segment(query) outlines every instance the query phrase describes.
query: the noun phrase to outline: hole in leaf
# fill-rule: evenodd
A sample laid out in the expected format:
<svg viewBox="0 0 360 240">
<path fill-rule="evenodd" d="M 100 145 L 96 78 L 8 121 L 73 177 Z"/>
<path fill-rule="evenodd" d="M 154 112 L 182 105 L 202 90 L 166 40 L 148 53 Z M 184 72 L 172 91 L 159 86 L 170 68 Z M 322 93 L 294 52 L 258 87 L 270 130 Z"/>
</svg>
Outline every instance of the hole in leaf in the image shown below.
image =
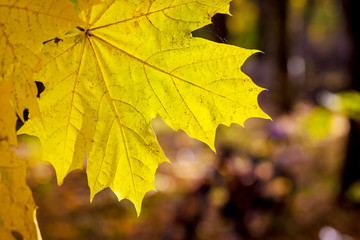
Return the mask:
<svg viewBox="0 0 360 240">
<path fill-rule="evenodd" d="M 29 118 L 29 110 L 27 109 L 26 108 L 23 112 L 23 118 L 26 122 Z"/>
<path fill-rule="evenodd" d="M 37 91 L 38 90 L 36 97 L 37 95 L 37 98 L 40 98 L 40 94 L 45 90 L 45 87 L 43 83 L 39 81 L 35 81 L 35 83 L 37 87 Z"/>
</svg>

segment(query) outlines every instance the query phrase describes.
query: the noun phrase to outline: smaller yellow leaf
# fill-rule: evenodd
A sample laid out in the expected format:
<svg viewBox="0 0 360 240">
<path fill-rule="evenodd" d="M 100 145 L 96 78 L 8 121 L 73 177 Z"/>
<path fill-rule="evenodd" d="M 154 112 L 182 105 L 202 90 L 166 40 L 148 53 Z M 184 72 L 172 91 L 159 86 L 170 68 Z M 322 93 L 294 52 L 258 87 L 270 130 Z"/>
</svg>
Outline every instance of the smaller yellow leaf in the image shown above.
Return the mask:
<svg viewBox="0 0 360 240">
<path fill-rule="evenodd" d="M 33 200 L 31 191 L 26 184 L 26 174 L 27 162 L 23 161 L 16 156 L 9 144 L 5 141 L 0 141 L 0 221 L 0 239 L 16 239 L 33 240 L 38 239 L 36 227 L 33 220 L 33 216 L 35 208 L 35 204 Z"/>
<path fill-rule="evenodd" d="M 10 144 L 15 145 L 17 144 L 16 133 L 15 129 L 16 119 L 17 119 L 13 108 L 11 105 L 10 101 L 11 93 L 13 87 L 13 83 L 9 81 L 0 81 L 0 106 L 1 104 L 0 113 L 0 140 L 5 140 L 9 142 Z"/>
</svg>

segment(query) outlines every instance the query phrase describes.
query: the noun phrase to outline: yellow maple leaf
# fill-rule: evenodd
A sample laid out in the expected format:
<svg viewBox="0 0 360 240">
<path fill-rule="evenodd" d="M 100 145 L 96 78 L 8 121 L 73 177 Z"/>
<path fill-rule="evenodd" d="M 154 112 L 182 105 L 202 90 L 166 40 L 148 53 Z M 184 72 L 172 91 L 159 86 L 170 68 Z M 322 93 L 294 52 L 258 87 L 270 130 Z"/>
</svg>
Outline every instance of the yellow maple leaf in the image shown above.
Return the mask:
<svg viewBox="0 0 360 240">
<path fill-rule="evenodd" d="M 120 199 L 126 198 L 132 200 L 139 214 L 142 200 L 146 192 L 154 188 L 154 176 L 157 166 L 166 159 L 159 146 L 151 127 L 151 120 L 158 115 L 175 129 L 184 129 L 190 136 L 201 140 L 214 149 L 214 143 L 216 127 L 220 124 L 242 123 L 250 117 L 269 117 L 258 107 L 257 96 L 263 89 L 255 85 L 240 69 L 244 61 L 256 51 L 213 42 L 191 36 L 191 32 L 210 23 L 213 15 L 217 13 L 229 14 L 229 0 L 169 0 L 101 1 L 92 6 L 90 1 L 78 0 L 79 15 L 85 23 L 70 32 L 61 42 L 45 44 L 43 51 L 47 58 L 44 68 L 35 76 L 44 82 L 46 89 L 39 102 L 44 121 L 44 128 L 37 119 L 30 119 L 20 132 L 37 135 L 43 144 L 44 160 L 50 161 L 54 166 L 60 183 L 69 171 L 81 167 L 86 156 L 88 178 L 92 196 L 105 187 L 110 187 Z"/>
</svg>

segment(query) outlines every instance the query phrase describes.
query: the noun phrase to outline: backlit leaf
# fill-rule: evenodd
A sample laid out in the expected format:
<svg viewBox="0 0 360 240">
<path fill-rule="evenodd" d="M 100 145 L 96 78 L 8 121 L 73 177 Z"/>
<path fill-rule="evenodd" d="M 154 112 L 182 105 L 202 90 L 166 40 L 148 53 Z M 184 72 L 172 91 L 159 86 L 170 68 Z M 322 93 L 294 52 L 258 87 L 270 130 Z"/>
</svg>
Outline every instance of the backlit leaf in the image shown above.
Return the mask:
<svg viewBox="0 0 360 240">
<path fill-rule="evenodd" d="M 1 101 L 8 106 L 9 101 L 21 119 L 23 116 L 23 111 L 28 108 L 33 116 L 41 117 L 39 111 L 36 99 L 37 90 L 32 73 L 41 69 L 41 59 L 38 55 L 42 46 L 44 41 L 48 40 L 57 36 L 61 37 L 72 26 L 81 22 L 75 12 L 73 4 L 67 1 L 59 1 L 53 0 L 47 1 L 37 0 L 33 1 L 27 0 L 18 1 L 12 0 L 0 0 L 0 47 L 1 51 L 0 58 L 0 91 L 7 96 L 8 100 L 3 99 L 3 95 Z M 14 126 L 6 130 L 13 132 L 13 136 L 9 137 L 9 142 L 16 145 L 14 117 L 8 118 L 2 115 L 0 121 L 7 121 L 6 126 Z M 10 89 L 6 88 L 6 94 L 4 85 L 12 87 Z"/>
<path fill-rule="evenodd" d="M 0 239 L 37 239 L 35 227 L 33 221 L 33 215 L 35 207 L 30 189 L 25 185 L 27 162 L 20 159 L 15 155 L 10 145 L 17 146 L 16 128 L 17 114 L 23 120 L 23 112 L 26 108 L 31 112 L 32 116 L 40 118 L 40 114 L 36 98 L 37 90 L 35 83 L 34 73 L 41 69 L 41 58 L 39 54 L 43 43 L 51 38 L 62 36 L 71 28 L 81 23 L 74 9 L 74 5 L 67 1 L 47 0 L 23 0 L 19 1 L 11 0 L 0 0 L 0 107 L 0 207 Z"/>
<path fill-rule="evenodd" d="M 205 142 L 213 149 L 216 128 L 220 124 L 242 123 L 250 117 L 269 117 L 258 107 L 257 96 L 263 90 L 254 84 L 240 69 L 245 60 L 256 51 L 213 42 L 191 36 L 192 31 L 211 23 L 211 17 L 217 13 L 228 14 L 229 0 L 202 0 L 196 1 L 182 0 L 166 1 L 168 0 L 98 1 L 94 2 L 78 0 L 79 16 L 85 23 L 72 30 L 57 43 L 51 42 L 44 44 L 43 52 L 45 56 L 44 67 L 35 77 L 42 80 L 46 88 L 39 102 L 44 124 L 33 117 L 20 132 L 37 135 L 43 144 L 44 159 L 53 163 L 60 183 L 68 172 L 76 168 L 81 168 L 85 157 L 87 161 L 87 173 L 92 196 L 105 187 L 110 187 L 120 199 L 126 198 L 132 200 L 139 214 L 142 200 L 146 192 L 154 188 L 154 176 L 157 166 L 166 159 L 159 146 L 151 127 L 151 120 L 158 115 L 174 129 L 184 129 L 190 136 Z"/>
<path fill-rule="evenodd" d="M 9 144 L 5 141 L 0 141 L 0 221 L 0 239 L 17 239 L 32 240 L 37 239 L 36 227 L 33 220 L 33 216 L 35 209 L 35 204 L 33 200 L 31 191 L 26 184 L 26 173 L 27 163 L 16 156 Z"/>
</svg>

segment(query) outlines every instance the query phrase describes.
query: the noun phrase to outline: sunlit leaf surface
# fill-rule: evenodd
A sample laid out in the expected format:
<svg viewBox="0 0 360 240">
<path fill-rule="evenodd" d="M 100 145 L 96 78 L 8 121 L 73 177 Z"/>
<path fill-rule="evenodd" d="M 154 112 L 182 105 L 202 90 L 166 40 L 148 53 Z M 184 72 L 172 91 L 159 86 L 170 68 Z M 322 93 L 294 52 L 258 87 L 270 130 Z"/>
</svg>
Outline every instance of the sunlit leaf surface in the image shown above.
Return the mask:
<svg viewBox="0 0 360 240">
<path fill-rule="evenodd" d="M 44 124 L 33 117 L 20 132 L 37 135 L 43 144 L 44 158 L 55 166 L 59 182 L 73 169 L 82 167 L 83 162 L 86 157 L 88 178 L 92 196 L 106 187 L 110 187 L 120 199 L 126 198 L 132 200 L 139 214 L 144 194 L 154 188 L 154 174 L 159 164 L 166 160 L 151 128 L 151 120 L 158 115 L 174 129 L 183 129 L 192 137 L 199 139 L 214 149 L 215 132 L 218 124 L 242 123 L 250 117 L 268 117 L 258 106 L 257 97 L 262 90 L 251 81 L 240 69 L 244 61 L 255 51 L 209 41 L 191 36 L 192 31 L 211 23 L 211 17 L 217 13 L 228 14 L 229 0 L 206 0 L 192 1 L 186 0 L 164 1 L 137 0 L 133 1 L 78 1 L 77 5 L 80 17 L 84 22 L 59 39 L 44 44 L 43 53 L 46 57 L 43 68 L 35 77 L 42 80 L 46 88 L 39 101 Z"/>
</svg>

